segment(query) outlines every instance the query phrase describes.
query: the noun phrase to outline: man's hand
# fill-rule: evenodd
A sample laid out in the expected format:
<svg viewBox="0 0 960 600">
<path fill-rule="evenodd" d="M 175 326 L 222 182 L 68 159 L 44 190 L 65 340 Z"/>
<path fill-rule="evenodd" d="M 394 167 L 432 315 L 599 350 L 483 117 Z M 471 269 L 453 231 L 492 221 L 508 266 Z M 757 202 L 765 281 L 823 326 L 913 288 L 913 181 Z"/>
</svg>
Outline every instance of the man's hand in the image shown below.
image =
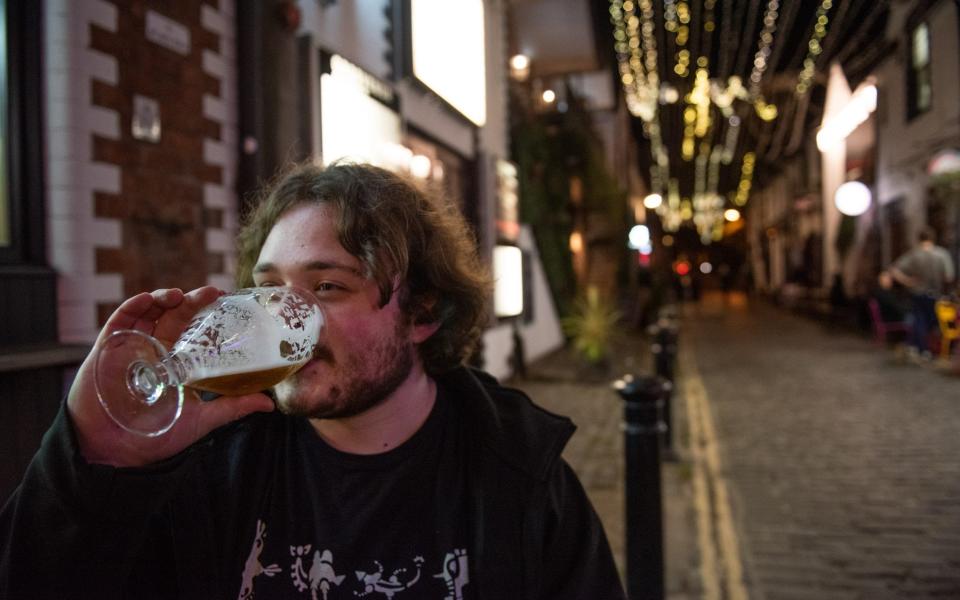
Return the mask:
<svg viewBox="0 0 960 600">
<path fill-rule="evenodd" d="M 237 397 L 222 397 L 210 402 L 202 402 L 197 393 L 186 387 L 182 415 L 169 431 L 157 437 L 147 437 L 126 431 L 114 422 L 99 403 L 94 382 L 97 349 L 108 336 L 121 329 L 134 329 L 153 336 L 169 349 L 200 309 L 217 299 L 220 293 L 215 287 L 203 287 L 185 294 L 179 289 L 158 290 L 151 293 L 142 293 L 125 301 L 110 317 L 100 334 L 93 349 L 81 366 L 68 394 L 67 407 L 74 423 L 81 452 L 87 461 L 118 466 L 142 466 L 173 456 L 218 427 L 257 411 L 268 412 L 274 409 L 272 399 L 260 393 Z M 117 378 L 125 377 L 125 373 L 116 373 Z"/>
<path fill-rule="evenodd" d="M 896 267 L 892 267 L 888 269 L 888 271 L 892 278 L 899 283 L 909 289 L 913 289 L 919 286 L 920 282 L 918 279 L 908 275 Z"/>
</svg>

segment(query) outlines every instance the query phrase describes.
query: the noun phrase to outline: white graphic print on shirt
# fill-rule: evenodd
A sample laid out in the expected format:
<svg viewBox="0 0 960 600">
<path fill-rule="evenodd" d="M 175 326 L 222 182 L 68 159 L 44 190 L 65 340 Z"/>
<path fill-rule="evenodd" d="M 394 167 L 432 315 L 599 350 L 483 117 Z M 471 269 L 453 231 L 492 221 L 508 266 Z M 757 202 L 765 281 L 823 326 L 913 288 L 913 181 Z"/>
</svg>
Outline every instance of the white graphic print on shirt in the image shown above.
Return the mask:
<svg viewBox="0 0 960 600">
<path fill-rule="evenodd" d="M 413 559 L 413 564 L 416 571 L 412 576 L 407 576 L 409 569 L 402 567 L 392 570 L 388 578 L 384 579 L 384 566 L 378 561 L 374 561 L 377 568 L 376 572 L 368 573 L 361 571 L 356 571 L 357 579 L 363 583 L 365 589 L 361 592 L 353 592 L 356 597 L 364 597 L 374 593 L 381 593 L 389 600 L 398 593 L 409 589 L 420 580 L 421 567 L 424 562 L 424 558 L 419 556 Z"/>
<path fill-rule="evenodd" d="M 449 594 L 443 600 L 463 600 L 462 589 L 469 581 L 469 576 L 467 556 L 465 549 L 457 549 L 452 552 L 447 553 L 444 559 L 443 571 L 439 574 L 434 575 L 435 578 L 440 578 L 444 580 L 447 586 Z"/>
<path fill-rule="evenodd" d="M 308 571 L 303 568 L 302 557 L 310 552 L 311 544 L 306 546 L 290 547 L 291 554 L 297 558 L 291 568 L 291 576 L 295 585 L 300 592 L 304 592 L 308 587 L 311 591 L 311 600 L 318 600 L 317 593 L 318 588 L 322 593 L 323 600 L 327 600 L 331 584 L 339 587 L 346 575 L 336 575 L 332 563 L 332 553 L 328 550 L 324 550 L 322 554 L 318 551 L 314 552 L 312 564 Z"/>
<path fill-rule="evenodd" d="M 278 565 L 274 564 L 264 567 L 260 561 L 260 556 L 264 546 L 264 539 L 266 535 L 266 524 L 258 519 L 254 543 L 249 554 L 245 564 L 240 591 L 238 597 L 239 600 L 250 600 L 254 597 L 253 592 L 253 579 L 262 574 L 272 577 L 282 570 Z"/>
<path fill-rule="evenodd" d="M 310 590 L 312 600 L 327 600 L 330 590 L 343 584 L 346 576 L 338 573 L 334 566 L 334 556 L 330 550 L 313 550 L 312 543 L 301 546 L 290 546 L 289 551 L 294 560 L 290 567 L 291 582 L 300 594 Z M 420 580 L 425 559 L 418 555 L 407 565 L 387 570 L 380 561 L 373 561 L 374 569 L 370 571 L 354 570 L 358 586 L 351 592 L 354 597 L 363 598 L 377 593 L 389 600 L 414 587 Z M 254 579 L 263 574 L 272 577 L 283 570 L 275 563 L 264 568 L 260 559 L 266 535 L 266 524 L 258 519 L 256 536 L 244 568 L 238 600 L 252 600 L 254 596 Z M 456 549 L 445 554 L 441 572 L 432 576 L 445 582 L 447 593 L 442 600 L 464 600 L 463 589 L 469 582 L 468 556 L 465 549 Z M 311 560 L 310 568 L 304 566 L 308 556 Z"/>
</svg>

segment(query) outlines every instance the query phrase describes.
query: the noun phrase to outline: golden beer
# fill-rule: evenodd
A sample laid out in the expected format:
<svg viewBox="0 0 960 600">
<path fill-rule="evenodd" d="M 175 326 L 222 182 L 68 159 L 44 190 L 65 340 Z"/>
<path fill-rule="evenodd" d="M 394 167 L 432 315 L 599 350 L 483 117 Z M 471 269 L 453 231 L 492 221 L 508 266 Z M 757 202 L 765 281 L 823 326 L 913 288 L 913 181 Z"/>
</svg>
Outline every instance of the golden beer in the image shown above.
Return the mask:
<svg viewBox="0 0 960 600">
<path fill-rule="evenodd" d="M 239 396 L 259 392 L 272 387 L 299 369 L 303 365 L 296 363 L 262 370 L 209 377 L 188 383 L 189 387 L 226 396 Z"/>
</svg>

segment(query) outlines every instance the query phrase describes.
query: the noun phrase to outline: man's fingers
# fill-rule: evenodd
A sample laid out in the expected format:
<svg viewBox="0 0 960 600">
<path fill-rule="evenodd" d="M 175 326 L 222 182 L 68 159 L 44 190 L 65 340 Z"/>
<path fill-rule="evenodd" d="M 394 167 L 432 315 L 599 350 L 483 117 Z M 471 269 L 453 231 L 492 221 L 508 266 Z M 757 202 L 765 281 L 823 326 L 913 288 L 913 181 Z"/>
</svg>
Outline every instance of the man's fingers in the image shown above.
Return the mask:
<svg viewBox="0 0 960 600">
<path fill-rule="evenodd" d="M 222 292 L 215 287 L 205 286 L 186 294 L 178 288 L 163 289 L 142 293 L 130 298 L 122 303 L 107 322 L 101 334 L 103 338 L 118 330 L 127 329 L 137 330 L 156 338 L 170 348 L 198 311 L 215 300 Z"/>
<path fill-rule="evenodd" d="M 135 329 L 151 335 L 156 321 L 166 310 L 182 301 L 183 295 L 182 291 L 178 289 L 163 289 L 149 293 L 145 292 L 132 297 L 123 302 L 109 319 L 104 329 L 106 334 L 122 329 Z"/>
<path fill-rule="evenodd" d="M 192 291 L 182 296 L 181 301 L 158 317 L 153 336 L 163 342 L 169 349 L 201 309 L 214 301 L 221 293 L 216 287 L 206 286 Z"/>
<path fill-rule="evenodd" d="M 144 292 L 124 301 L 111 316 L 106 323 L 105 329 L 111 332 L 120 329 L 133 329 L 138 322 L 153 304 L 152 296 L 148 293 Z"/>
</svg>

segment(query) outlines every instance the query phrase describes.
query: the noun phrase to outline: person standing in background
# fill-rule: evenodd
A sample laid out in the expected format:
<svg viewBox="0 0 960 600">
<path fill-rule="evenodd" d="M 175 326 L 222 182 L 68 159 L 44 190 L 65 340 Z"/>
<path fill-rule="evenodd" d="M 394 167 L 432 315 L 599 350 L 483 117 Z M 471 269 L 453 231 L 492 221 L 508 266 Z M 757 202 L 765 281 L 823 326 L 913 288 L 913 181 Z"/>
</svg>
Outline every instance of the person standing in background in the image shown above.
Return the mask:
<svg viewBox="0 0 960 600">
<path fill-rule="evenodd" d="M 947 250 L 936 244 L 936 234 L 931 227 L 923 227 L 918 236 L 918 244 L 895 261 L 889 270 L 890 275 L 909 290 L 911 299 L 909 318 L 912 326 L 910 344 L 911 356 L 927 359 L 931 356 L 929 341 L 929 334 L 937 325 L 935 303 L 955 278 L 954 264 Z"/>
</svg>

